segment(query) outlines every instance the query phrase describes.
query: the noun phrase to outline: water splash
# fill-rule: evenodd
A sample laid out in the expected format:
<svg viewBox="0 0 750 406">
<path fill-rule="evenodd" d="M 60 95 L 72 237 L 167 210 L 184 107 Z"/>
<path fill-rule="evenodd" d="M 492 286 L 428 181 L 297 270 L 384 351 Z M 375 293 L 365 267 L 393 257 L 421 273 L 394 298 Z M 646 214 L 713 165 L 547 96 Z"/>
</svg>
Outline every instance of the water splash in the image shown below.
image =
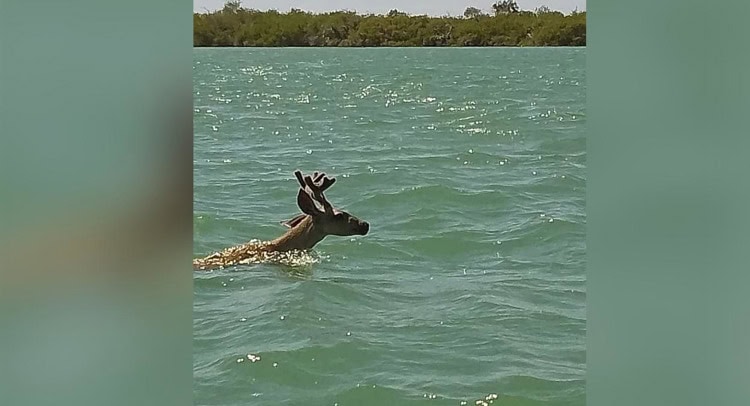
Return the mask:
<svg viewBox="0 0 750 406">
<path fill-rule="evenodd" d="M 228 248 L 210 255 L 203 258 L 193 260 L 193 265 L 194 269 L 201 270 L 222 269 L 233 266 L 240 265 L 267 264 L 277 264 L 292 267 L 305 267 L 320 262 L 320 257 L 311 252 L 299 250 L 295 250 L 283 252 L 273 251 L 266 250 L 270 242 L 256 240 L 251 240 L 250 242 L 237 246 Z"/>
</svg>

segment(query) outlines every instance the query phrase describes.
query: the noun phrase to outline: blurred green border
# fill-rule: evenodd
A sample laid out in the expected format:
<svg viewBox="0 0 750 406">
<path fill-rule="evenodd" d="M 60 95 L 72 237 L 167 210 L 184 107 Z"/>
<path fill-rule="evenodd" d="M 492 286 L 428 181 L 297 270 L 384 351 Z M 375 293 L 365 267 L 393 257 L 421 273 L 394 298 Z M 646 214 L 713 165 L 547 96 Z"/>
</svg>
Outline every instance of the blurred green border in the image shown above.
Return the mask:
<svg viewBox="0 0 750 406">
<path fill-rule="evenodd" d="M 587 401 L 589 405 L 710 405 L 749 404 L 750 344 L 748 237 L 748 173 L 750 89 L 746 19 L 750 10 L 749 2 L 646 1 L 612 2 L 589 3 L 587 66 L 588 90 L 587 278 L 588 282 Z"/>
<path fill-rule="evenodd" d="M 192 1 L 0 0 L 0 253 L 0 272 L 0 354 L 0 404 L 109 405 L 184 405 L 192 403 L 192 75 Z"/>
</svg>

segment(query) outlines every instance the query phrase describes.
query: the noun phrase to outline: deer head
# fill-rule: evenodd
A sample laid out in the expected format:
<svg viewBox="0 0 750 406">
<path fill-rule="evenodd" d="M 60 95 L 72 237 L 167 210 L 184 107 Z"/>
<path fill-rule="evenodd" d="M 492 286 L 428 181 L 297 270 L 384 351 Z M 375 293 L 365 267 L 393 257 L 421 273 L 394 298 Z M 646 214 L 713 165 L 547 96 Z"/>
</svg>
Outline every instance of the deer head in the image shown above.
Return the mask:
<svg viewBox="0 0 750 406">
<path fill-rule="evenodd" d="M 329 178 L 323 173 L 316 172 L 312 176 L 305 176 L 298 170 L 294 173 L 301 186 L 297 196 L 297 204 L 304 214 L 296 217 L 284 223 L 288 227 L 293 228 L 304 222 L 309 217 L 313 226 L 325 235 L 347 236 L 354 235 L 366 235 L 369 230 L 369 224 L 346 212 L 334 208 L 324 195 L 324 191 L 331 187 L 335 183 L 335 178 Z"/>
</svg>

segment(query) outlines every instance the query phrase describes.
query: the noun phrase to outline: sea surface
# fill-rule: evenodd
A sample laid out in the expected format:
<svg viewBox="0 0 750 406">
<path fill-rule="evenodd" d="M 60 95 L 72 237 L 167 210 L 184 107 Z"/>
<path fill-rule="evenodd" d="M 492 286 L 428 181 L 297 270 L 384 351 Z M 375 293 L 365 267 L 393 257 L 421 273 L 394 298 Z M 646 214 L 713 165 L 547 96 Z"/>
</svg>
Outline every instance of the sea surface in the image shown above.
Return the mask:
<svg viewBox="0 0 750 406">
<path fill-rule="evenodd" d="M 324 171 L 338 180 L 326 194 L 334 205 L 371 223 L 369 235 L 353 237 L 327 236 L 299 266 L 256 264 L 194 274 L 194 392 L 196 405 L 477 405 L 585 405 L 586 348 L 585 203 L 586 169 L 585 48 L 384 48 L 348 49 L 246 48 L 242 49 L 194 49 L 194 253 L 196 257 L 253 239 L 271 239 L 286 231 L 279 223 L 297 215 L 295 170 Z"/>
</svg>

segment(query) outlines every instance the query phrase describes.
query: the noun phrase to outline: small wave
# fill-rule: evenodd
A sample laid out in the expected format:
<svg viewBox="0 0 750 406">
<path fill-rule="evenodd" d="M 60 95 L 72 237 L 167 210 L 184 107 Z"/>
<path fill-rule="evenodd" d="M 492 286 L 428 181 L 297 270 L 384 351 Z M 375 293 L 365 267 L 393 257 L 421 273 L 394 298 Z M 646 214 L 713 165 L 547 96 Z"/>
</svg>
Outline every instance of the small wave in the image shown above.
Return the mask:
<svg viewBox="0 0 750 406">
<path fill-rule="evenodd" d="M 303 267 L 312 265 L 320 262 L 320 258 L 312 252 L 296 250 L 292 251 L 284 252 L 264 252 L 263 255 L 239 261 L 238 265 L 261 264 L 278 264 L 293 267 Z"/>
<path fill-rule="evenodd" d="M 376 206 L 383 205 L 392 205 L 400 203 L 407 203 L 412 202 L 417 203 L 421 203 L 433 201 L 440 202 L 441 207 L 447 204 L 446 199 L 454 199 L 462 195 L 457 189 L 448 186 L 440 185 L 430 185 L 428 186 L 417 186 L 405 188 L 400 191 L 392 193 L 381 193 L 370 197 L 364 200 L 364 203 L 371 204 Z"/>
</svg>

